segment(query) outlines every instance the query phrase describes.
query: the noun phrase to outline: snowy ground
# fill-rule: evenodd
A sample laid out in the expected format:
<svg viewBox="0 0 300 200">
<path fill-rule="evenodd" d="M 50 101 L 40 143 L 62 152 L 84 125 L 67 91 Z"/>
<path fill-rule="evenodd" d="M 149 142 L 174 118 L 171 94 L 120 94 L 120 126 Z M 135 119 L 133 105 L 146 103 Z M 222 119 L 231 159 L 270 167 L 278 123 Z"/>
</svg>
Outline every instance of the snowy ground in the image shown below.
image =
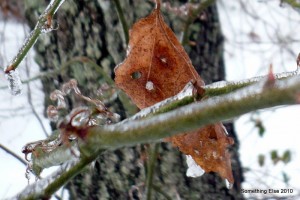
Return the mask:
<svg viewBox="0 0 300 200">
<path fill-rule="evenodd" d="M 225 49 L 227 80 L 240 80 L 255 76 L 267 74 L 269 66 L 272 62 L 275 73 L 296 70 L 296 58 L 299 51 L 300 36 L 297 31 L 300 18 L 300 13 L 288 7 L 279 7 L 279 1 L 273 0 L 248 1 L 244 0 L 228 1 L 222 0 L 218 2 L 222 27 L 226 40 Z M 300 106 L 274 109 L 248 114 L 235 119 L 235 124 L 241 143 L 240 152 L 243 166 L 251 170 L 245 173 L 246 178 L 243 189 L 294 189 L 294 194 L 298 193 L 300 188 L 300 149 L 296 139 L 300 131 L 296 117 L 300 112 Z M 9 148 L 22 157 L 21 148 L 27 142 L 41 139 L 45 136 L 40 124 L 33 114 L 27 98 L 27 86 L 23 85 L 24 90 L 23 95 L 16 97 L 10 96 L 8 90 L 0 89 L 0 143 Z M 11 196 L 22 190 L 27 184 L 24 174 L 25 166 L 11 156 L 0 150 L 1 167 L 0 174 L 0 199 Z M 24 34 L 27 30 L 21 24 L 0 22 L 0 30 L 5 30 L 0 33 L 0 66 L 5 66 L 17 52 L 16 46 L 19 47 L 24 39 Z M 49 131 L 48 121 L 43 116 L 43 95 L 40 91 L 41 85 L 39 81 L 31 82 L 32 101 L 45 127 Z M 276 148 L 281 155 L 286 149 L 292 151 L 292 161 L 286 165 L 280 162 L 274 166 L 268 154 Z M 22 79 L 27 79 L 26 71 L 26 64 L 30 69 L 30 78 L 37 73 L 37 67 L 31 59 L 29 59 L 20 66 Z M 258 132 L 251 120 L 251 116 L 262 120 L 266 130 L 262 138 L 258 136 Z M 262 168 L 258 164 L 258 154 L 266 155 L 266 163 Z M 6 84 L 4 74 L 0 72 L 0 87 Z M 283 180 L 283 172 L 287 174 L 290 179 L 287 185 Z M 262 194 L 252 194 L 248 197 L 267 197 Z M 243 1 L 248 3 L 243 5 Z M 32 52 L 28 58 L 32 57 Z"/>
</svg>

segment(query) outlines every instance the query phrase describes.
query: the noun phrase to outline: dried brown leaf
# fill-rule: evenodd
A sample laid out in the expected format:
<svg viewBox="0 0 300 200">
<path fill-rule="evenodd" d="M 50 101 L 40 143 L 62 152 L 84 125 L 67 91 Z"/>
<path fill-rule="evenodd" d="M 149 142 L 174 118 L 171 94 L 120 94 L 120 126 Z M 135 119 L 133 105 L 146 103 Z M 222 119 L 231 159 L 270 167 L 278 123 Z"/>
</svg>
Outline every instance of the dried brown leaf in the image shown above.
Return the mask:
<svg viewBox="0 0 300 200">
<path fill-rule="evenodd" d="M 197 81 L 200 86 L 204 85 L 203 81 L 195 70 L 187 54 L 170 28 L 165 23 L 159 10 L 155 9 L 148 17 L 142 19 L 134 24 L 130 32 L 130 39 L 127 57 L 124 62 L 115 68 L 115 72 L 116 76 L 115 81 L 118 87 L 124 90 L 132 99 L 137 106 L 141 109 L 152 105 L 160 101 L 176 94 L 181 91 L 186 84 L 193 79 L 193 80 Z"/>
<path fill-rule="evenodd" d="M 115 68 L 115 72 L 116 76 L 115 81 L 117 86 L 126 92 L 140 109 L 150 106 L 180 92 L 189 81 L 195 81 L 196 85 L 200 87 L 205 84 L 194 68 L 186 52 L 172 31 L 164 21 L 159 9 L 155 9 L 150 15 L 134 24 L 130 32 L 130 39 L 127 54 L 127 58 Z M 233 143 L 233 140 L 227 136 L 226 131 L 221 123 L 216 124 L 207 126 L 192 132 L 183 134 L 166 139 L 171 142 L 176 146 L 184 153 L 192 156 L 196 163 L 202 167 L 207 172 L 216 172 L 233 184 L 233 178 L 231 170 L 230 156 L 226 148 Z"/>
</svg>

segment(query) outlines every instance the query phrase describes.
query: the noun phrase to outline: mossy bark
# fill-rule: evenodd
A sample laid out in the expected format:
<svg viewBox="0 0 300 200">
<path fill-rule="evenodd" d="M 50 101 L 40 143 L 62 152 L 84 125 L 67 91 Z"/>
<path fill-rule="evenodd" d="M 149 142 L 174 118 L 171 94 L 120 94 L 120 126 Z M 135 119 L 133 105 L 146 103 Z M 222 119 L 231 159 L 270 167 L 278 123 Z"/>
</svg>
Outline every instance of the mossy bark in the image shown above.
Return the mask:
<svg viewBox="0 0 300 200">
<path fill-rule="evenodd" d="M 95 0 L 67 0 L 57 13 L 54 19 L 59 25 L 58 29 L 42 36 L 35 46 L 36 58 L 42 72 L 49 72 L 61 69 L 67 62 L 75 57 L 87 57 L 95 62 L 109 77 L 114 78 L 113 70 L 116 64 L 123 60 L 126 52 L 126 46 L 122 29 L 113 1 Z M 140 145 L 132 148 L 124 148 L 111 152 L 106 152 L 95 161 L 92 166 L 73 179 L 66 187 L 70 193 L 70 199 L 143 199 L 145 194 L 146 177 L 148 171 L 146 167 L 149 149 L 149 145 Z M 242 197 L 239 193 L 242 175 L 238 152 L 238 142 L 231 123 L 227 127 L 230 134 L 236 141 L 235 145 L 232 149 L 232 162 L 235 179 L 235 184 L 232 190 L 227 190 L 223 180 L 214 174 L 207 174 L 197 179 L 185 177 L 186 169 L 185 156 L 170 145 L 165 143 L 160 144 L 159 147 L 153 182 L 156 189 L 152 191 L 153 199 L 164 199 L 168 198 L 175 199 L 179 197 L 183 199 L 241 199 Z M 190 40 L 194 41 L 196 45 L 186 47 L 197 70 L 207 83 L 224 79 L 223 42 L 216 6 L 212 5 L 204 13 L 206 17 L 197 19 L 191 26 Z M 94 96 L 98 87 L 104 82 L 103 74 L 97 73 L 93 66 L 84 62 L 74 62 L 56 75 L 42 78 L 43 89 L 45 93 L 45 106 L 50 105 L 49 93 L 55 89 L 60 88 L 61 84 L 72 78 L 76 78 L 83 93 L 90 96 Z M 154 6 L 152 1 L 132 0 L 121 0 L 121 4 L 129 26 L 135 21 L 149 13 Z M 25 0 L 26 17 L 30 26 L 34 27 L 37 17 L 45 7 L 49 1 Z M 118 97 L 115 102 L 110 105 L 110 109 L 120 114 L 122 118 L 128 117 L 127 106 Z M 164 11 L 165 17 L 176 30 L 181 30 L 174 21 L 177 17 Z M 68 102 L 71 107 L 77 106 L 80 101 L 70 98 Z"/>
</svg>

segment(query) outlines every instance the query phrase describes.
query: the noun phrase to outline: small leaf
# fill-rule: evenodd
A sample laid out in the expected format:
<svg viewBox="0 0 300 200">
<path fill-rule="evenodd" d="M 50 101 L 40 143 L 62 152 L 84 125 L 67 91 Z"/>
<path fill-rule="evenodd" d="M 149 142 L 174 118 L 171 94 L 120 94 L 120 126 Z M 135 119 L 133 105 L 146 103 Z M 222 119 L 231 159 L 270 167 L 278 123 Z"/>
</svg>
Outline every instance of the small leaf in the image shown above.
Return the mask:
<svg viewBox="0 0 300 200">
<path fill-rule="evenodd" d="M 274 165 L 277 164 L 277 163 L 280 159 L 278 156 L 277 150 L 272 150 L 274 151 L 271 151 L 270 155 L 271 153 L 271 160 L 272 160 Z"/>
<path fill-rule="evenodd" d="M 258 156 L 258 162 L 260 166 L 260 167 L 264 166 L 265 162 L 265 156 L 261 154 Z"/>
<path fill-rule="evenodd" d="M 265 132 L 265 128 L 261 120 L 260 119 L 256 119 L 255 122 L 255 127 L 258 128 L 258 132 L 260 137 L 264 137 L 263 136 Z"/>
<path fill-rule="evenodd" d="M 282 172 L 283 180 L 285 184 L 288 184 L 290 179 L 290 177 L 284 172 Z"/>
<path fill-rule="evenodd" d="M 289 163 L 291 160 L 291 152 L 288 150 L 286 150 L 283 155 L 281 159 L 285 164 Z"/>
</svg>

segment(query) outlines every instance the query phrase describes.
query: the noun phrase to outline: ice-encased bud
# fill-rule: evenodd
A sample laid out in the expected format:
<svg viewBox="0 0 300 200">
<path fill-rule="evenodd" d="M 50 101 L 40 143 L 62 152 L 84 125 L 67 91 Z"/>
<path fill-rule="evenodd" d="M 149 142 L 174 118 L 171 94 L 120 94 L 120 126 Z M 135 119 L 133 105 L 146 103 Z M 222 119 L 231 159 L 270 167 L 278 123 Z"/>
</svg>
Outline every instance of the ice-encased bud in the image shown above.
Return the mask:
<svg viewBox="0 0 300 200">
<path fill-rule="evenodd" d="M 15 70 L 11 70 L 7 73 L 5 74 L 6 78 L 8 81 L 8 86 L 12 95 L 16 96 L 21 94 L 22 92 L 22 85 L 20 77 L 18 72 L 16 68 Z"/>
</svg>

